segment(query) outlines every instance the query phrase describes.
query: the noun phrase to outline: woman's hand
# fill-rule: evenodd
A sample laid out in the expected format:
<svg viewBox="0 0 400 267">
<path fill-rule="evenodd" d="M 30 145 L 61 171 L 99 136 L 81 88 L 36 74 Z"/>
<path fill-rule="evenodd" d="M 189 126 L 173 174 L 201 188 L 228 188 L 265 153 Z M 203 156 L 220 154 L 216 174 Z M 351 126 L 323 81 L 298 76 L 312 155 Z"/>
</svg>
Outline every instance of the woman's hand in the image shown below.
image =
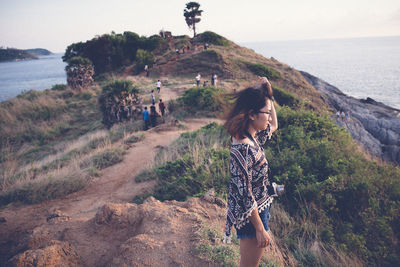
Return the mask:
<svg viewBox="0 0 400 267">
<path fill-rule="evenodd" d="M 267 84 L 267 86 L 271 86 L 271 85 L 268 79 L 266 78 L 268 77 L 265 77 L 257 76 L 261 83 L 263 84 Z"/>
<path fill-rule="evenodd" d="M 270 238 L 269 232 L 265 231 L 265 229 L 260 230 L 262 231 L 256 231 L 257 246 L 260 248 L 264 248 L 268 246 L 271 242 L 271 236 Z"/>
</svg>

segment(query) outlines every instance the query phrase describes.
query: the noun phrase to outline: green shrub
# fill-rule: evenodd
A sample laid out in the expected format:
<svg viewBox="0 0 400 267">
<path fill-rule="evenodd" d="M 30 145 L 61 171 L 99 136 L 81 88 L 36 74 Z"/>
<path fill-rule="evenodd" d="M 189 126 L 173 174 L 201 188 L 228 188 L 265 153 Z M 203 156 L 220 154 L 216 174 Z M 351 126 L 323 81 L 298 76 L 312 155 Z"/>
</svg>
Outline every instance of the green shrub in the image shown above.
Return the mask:
<svg viewBox="0 0 400 267">
<path fill-rule="evenodd" d="M 357 152 L 356 146 L 349 135 L 329 120 L 327 114 L 318 115 L 314 112 L 301 110 L 293 110 L 285 106 L 278 112 L 279 130 L 274 136 L 266 150 L 267 157 L 270 161 L 273 178 L 276 182 L 286 184 L 286 194 L 280 200 L 292 216 L 296 217 L 307 213 L 306 206 L 313 206 L 313 218 L 325 226 L 319 232 L 320 238 L 326 242 L 337 245 L 349 253 L 354 253 L 368 262 L 372 266 L 381 266 L 397 260 L 393 256 L 400 250 L 397 241 L 400 231 L 394 222 L 400 218 L 394 211 L 400 209 L 400 203 L 392 189 L 399 186 L 400 180 L 399 170 L 390 166 L 379 166 L 375 163 L 367 160 Z M 313 256 L 308 253 L 298 253 L 298 258 L 305 262 L 315 262 Z"/>
<path fill-rule="evenodd" d="M 188 114 L 195 115 L 215 116 L 223 111 L 224 101 L 222 95 L 225 91 L 219 88 L 211 87 L 194 87 L 184 92 L 183 96 L 177 99 L 178 106 L 177 110 L 179 110 L 180 105 Z M 173 110 L 177 107 L 174 101 L 169 107 Z"/>
<path fill-rule="evenodd" d="M 66 89 L 67 87 L 67 85 L 63 84 L 57 84 L 53 86 L 52 86 L 51 90 L 62 91 Z"/>
<path fill-rule="evenodd" d="M 123 156 L 125 152 L 123 149 L 119 148 L 111 148 L 104 151 L 98 153 L 94 155 L 91 159 L 94 167 L 100 170 L 106 168 L 115 164 L 122 161 L 123 160 Z"/>
<path fill-rule="evenodd" d="M 157 179 L 157 177 L 156 173 L 152 170 L 146 170 L 140 173 L 135 177 L 135 181 L 139 183 L 140 182 L 142 182 Z"/>
<path fill-rule="evenodd" d="M 203 43 L 207 43 L 215 45 L 224 46 L 229 46 L 229 41 L 225 38 L 211 31 L 207 31 L 198 35 L 198 41 Z"/>
<path fill-rule="evenodd" d="M 257 64 L 249 62 L 243 62 L 250 71 L 254 74 L 258 76 L 266 77 L 271 80 L 276 80 L 282 78 L 280 73 L 274 69 L 263 64 Z"/>
<path fill-rule="evenodd" d="M 239 250 L 237 245 L 232 244 L 230 245 L 222 244 L 221 241 L 223 237 L 220 230 L 205 224 L 201 224 L 200 229 L 197 233 L 197 239 L 199 240 L 193 250 L 194 254 L 196 254 L 200 257 L 212 263 L 216 263 L 219 266 L 237 266 L 239 259 Z"/>
<path fill-rule="evenodd" d="M 301 100 L 299 99 L 294 95 L 278 87 L 274 86 L 272 86 L 274 95 L 275 98 L 280 105 L 285 105 L 293 108 L 297 108 L 301 102 Z"/>
<path fill-rule="evenodd" d="M 143 70 L 146 64 L 147 65 L 150 67 L 153 65 L 154 61 L 154 57 L 153 53 L 145 50 L 139 49 L 138 49 L 136 54 L 136 58 L 135 73 L 137 74 L 143 71 Z"/>
<path fill-rule="evenodd" d="M 400 216 L 400 173 L 399 168 L 389 165 L 380 165 L 367 159 L 361 154 L 349 134 L 329 120 L 329 114 L 320 114 L 300 108 L 295 110 L 285 106 L 278 111 L 279 128 L 265 147 L 265 153 L 271 169 L 270 181 L 285 184 L 285 195 L 276 200 L 284 207 L 290 219 L 291 231 L 277 238 L 287 246 L 302 266 L 326 266 L 330 264 L 330 258 L 316 254 L 305 247 L 300 247 L 320 239 L 326 247 L 337 248 L 349 255 L 354 254 L 365 261 L 368 266 L 396 266 L 400 264 L 399 260 Z M 219 132 L 220 126 L 210 125 L 198 131 L 184 134 L 173 145 L 173 149 L 167 149 L 161 153 L 170 154 L 169 161 L 153 170 L 159 181 L 153 196 L 161 200 L 172 199 L 181 201 L 214 187 L 219 194 L 226 196 L 229 179 L 229 152 L 227 135 Z"/>
<path fill-rule="evenodd" d="M 133 135 L 129 137 L 124 140 L 124 144 L 129 144 L 136 143 L 141 141 L 145 138 L 144 134 L 141 134 L 137 135 Z"/>
<path fill-rule="evenodd" d="M 138 204 L 142 204 L 144 201 L 145 200 L 149 197 L 153 195 L 150 193 L 145 193 L 135 196 L 133 200 L 132 199 L 132 203 Z"/>
</svg>

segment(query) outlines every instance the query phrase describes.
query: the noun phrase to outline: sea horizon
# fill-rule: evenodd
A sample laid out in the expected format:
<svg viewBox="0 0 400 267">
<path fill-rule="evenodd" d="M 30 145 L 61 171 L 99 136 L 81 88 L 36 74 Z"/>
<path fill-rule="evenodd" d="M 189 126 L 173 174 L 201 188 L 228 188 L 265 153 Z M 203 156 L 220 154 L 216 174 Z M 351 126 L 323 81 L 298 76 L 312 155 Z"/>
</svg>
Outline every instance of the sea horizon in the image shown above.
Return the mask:
<svg viewBox="0 0 400 267">
<path fill-rule="evenodd" d="M 400 109 L 400 35 L 398 36 L 370 37 L 333 38 L 306 40 L 271 41 L 263 42 L 248 42 L 239 44 L 251 49 L 267 58 L 273 58 L 298 70 L 306 72 L 323 80 L 337 88 L 347 95 L 360 99 L 371 98 L 386 105 L 396 109 Z"/>
</svg>

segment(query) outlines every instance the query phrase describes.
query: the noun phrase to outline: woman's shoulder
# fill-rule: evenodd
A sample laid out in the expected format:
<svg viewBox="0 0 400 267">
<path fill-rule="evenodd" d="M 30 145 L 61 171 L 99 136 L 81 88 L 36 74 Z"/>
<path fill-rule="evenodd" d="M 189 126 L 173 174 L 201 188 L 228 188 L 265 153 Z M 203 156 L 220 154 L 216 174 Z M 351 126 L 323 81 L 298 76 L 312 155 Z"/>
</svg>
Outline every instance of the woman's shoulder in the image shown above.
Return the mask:
<svg viewBox="0 0 400 267">
<path fill-rule="evenodd" d="M 257 149 L 257 146 L 247 138 L 243 139 L 236 139 L 232 138 L 231 149 L 231 153 L 232 151 L 236 151 L 239 153 L 243 156 L 245 156 L 249 154 L 253 154 L 256 153 Z"/>
</svg>

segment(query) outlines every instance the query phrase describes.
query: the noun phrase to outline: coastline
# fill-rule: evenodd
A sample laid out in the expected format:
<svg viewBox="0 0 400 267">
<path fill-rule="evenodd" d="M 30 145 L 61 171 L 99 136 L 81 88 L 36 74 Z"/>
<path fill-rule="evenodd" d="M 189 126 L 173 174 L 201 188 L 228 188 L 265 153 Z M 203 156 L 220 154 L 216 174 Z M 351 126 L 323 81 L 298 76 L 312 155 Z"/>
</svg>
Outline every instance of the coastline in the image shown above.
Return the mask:
<svg viewBox="0 0 400 267">
<path fill-rule="evenodd" d="M 353 138 L 364 147 L 367 153 L 384 161 L 390 161 L 400 165 L 400 110 L 389 106 L 383 103 L 375 101 L 371 98 L 359 99 L 346 95 L 338 88 L 329 84 L 321 79 L 301 70 L 300 72 L 304 78 L 320 92 L 324 101 L 334 112 L 343 110 L 347 114 L 344 120 L 336 120 L 337 124 L 347 129 Z"/>
</svg>

